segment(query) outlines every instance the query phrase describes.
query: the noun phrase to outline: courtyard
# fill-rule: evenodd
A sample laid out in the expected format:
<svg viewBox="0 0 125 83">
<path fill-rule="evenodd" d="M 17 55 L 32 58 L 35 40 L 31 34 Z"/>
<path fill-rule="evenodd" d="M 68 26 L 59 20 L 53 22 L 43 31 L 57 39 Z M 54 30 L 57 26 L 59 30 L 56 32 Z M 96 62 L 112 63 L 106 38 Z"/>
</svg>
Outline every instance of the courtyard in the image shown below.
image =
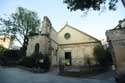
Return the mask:
<svg viewBox="0 0 125 83">
<path fill-rule="evenodd" d="M 59 76 L 57 72 L 40 73 L 34 73 L 27 71 L 17 68 L 13 67 L 9 68 L 6 68 L 0 67 L 0 83 L 115 83 L 114 79 L 109 77 L 109 79 L 105 80 L 107 79 L 95 79 L 96 77 L 89 78 L 79 78 L 67 77 Z M 101 77 L 101 76 L 102 75 L 98 76 L 97 77 Z"/>
</svg>

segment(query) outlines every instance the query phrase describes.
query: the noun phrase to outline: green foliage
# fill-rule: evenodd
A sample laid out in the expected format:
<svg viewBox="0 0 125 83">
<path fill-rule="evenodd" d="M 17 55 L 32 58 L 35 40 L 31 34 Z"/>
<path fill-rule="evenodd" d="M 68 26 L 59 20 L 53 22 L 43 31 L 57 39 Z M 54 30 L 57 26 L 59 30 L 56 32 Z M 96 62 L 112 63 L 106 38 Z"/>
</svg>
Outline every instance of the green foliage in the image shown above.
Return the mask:
<svg viewBox="0 0 125 83">
<path fill-rule="evenodd" d="M 64 3 L 67 4 L 67 8 L 71 10 L 72 11 L 80 10 L 83 11 L 91 9 L 96 10 L 101 10 L 99 9 L 104 8 L 106 3 L 107 3 L 110 5 L 107 7 L 111 10 L 115 10 L 116 8 L 116 3 L 119 1 L 117 0 L 63 0 Z"/>
<path fill-rule="evenodd" d="M 35 66 L 36 67 L 38 68 L 39 67 L 43 69 L 46 69 L 48 71 L 50 69 L 50 65 L 51 65 L 50 59 L 48 55 L 43 55 L 40 51 L 40 54 L 37 49 L 38 49 L 38 44 L 36 44 L 36 51 L 30 56 L 33 58 Z M 43 60 L 43 62 L 40 62 L 40 60 Z"/>
<path fill-rule="evenodd" d="M 106 60 L 106 64 L 110 65 L 114 63 L 113 62 L 111 52 L 109 48 L 108 48 L 104 51 L 106 51 L 106 57 L 105 55 Z"/>
<path fill-rule="evenodd" d="M 40 24 L 40 21 L 36 12 L 31 11 L 21 7 L 18 7 L 15 13 L 13 13 L 8 17 L 6 19 L 4 18 L 0 18 L 0 24 L 2 25 L 1 28 L 2 29 L 1 32 L 7 34 L 11 34 L 13 35 L 15 39 L 17 39 L 22 46 L 23 48 L 24 53 L 23 51 L 24 55 L 25 54 L 25 50 L 26 51 L 29 38 L 30 33 L 33 32 L 35 33 L 38 32 Z M 20 40 L 21 37 L 23 40 L 23 44 Z"/>
<path fill-rule="evenodd" d="M 43 59 L 44 60 L 43 64 L 40 64 L 40 67 L 46 69 L 48 71 L 50 69 L 51 63 L 49 56 L 44 56 Z"/>
<path fill-rule="evenodd" d="M 44 69 L 48 71 L 50 67 L 50 60 L 48 56 L 44 56 L 40 54 L 38 54 L 40 55 L 36 57 L 35 55 L 28 56 L 24 56 L 21 60 L 20 62 L 19 60 L 19 65 L 25 66 L 26 67 L 35 68 L 39 68 Z M 43 62 L 40 62 L 40 60 L 43 60 Z"/>
<path fill-rule="evenodd" d="M 3 52 L 7 50 L 8 49 L 4 48 L 1 44 L 0 47 L 0 52 Z"/>
<path fill-rule="evenodd" d="M 4 66 L 7 66 L 16 65 L 16 63 L 20 58 L 19 52 L 21 51 L 17 50 L 9 50 L 8 49 L 4 50 L 1 54 L 0 52 L 0 64 Z"/>
<path fill-rule="evenodd" d="M 35 67 L 35 62 L 34 64 L 33 60 L 34 62 L 33 57 L 30 57 L 24 56 L 19 62 L 18 64 L 24 66 L 32 68 Z"/>
<path fill-rule="evenodd" d="M 101 65 L 110 65 L 112 62 L 112 58 L 109 50 L 104 50 L 104 48 L 103 47 L 98 45 L 98 47 L 97 45 L 94 49 L 94 55 L 97 62 Z"/>
<path fill-rule="evenodd" d="M 94 49 L 94 55 L 97 62 L 102 65 L 103 63 L 104 65 L 105 55 L 105 51 L 103 47 L 101 46 L 96 46 Z"/>
<path fill-rule="evenodd" d="M 29 37 L 31 37 L 39 35 L 39 33 L 30 32 L 29 35 Z"/>
</svg>

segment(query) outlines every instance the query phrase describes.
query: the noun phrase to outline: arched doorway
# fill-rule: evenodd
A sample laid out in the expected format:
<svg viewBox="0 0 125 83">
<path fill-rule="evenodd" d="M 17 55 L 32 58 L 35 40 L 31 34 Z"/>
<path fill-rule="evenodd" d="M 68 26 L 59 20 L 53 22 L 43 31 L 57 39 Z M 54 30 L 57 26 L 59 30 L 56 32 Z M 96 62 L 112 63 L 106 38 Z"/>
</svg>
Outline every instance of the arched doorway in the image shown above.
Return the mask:
<svg viewBox="0 0 125 83">
<path fill-rule="evenodd" d="M 39 48 L 39 43 L 36 43 L 34 52 L 37 56 L 39 54 L 39 50 L 40 46 Z"/>
</svg>

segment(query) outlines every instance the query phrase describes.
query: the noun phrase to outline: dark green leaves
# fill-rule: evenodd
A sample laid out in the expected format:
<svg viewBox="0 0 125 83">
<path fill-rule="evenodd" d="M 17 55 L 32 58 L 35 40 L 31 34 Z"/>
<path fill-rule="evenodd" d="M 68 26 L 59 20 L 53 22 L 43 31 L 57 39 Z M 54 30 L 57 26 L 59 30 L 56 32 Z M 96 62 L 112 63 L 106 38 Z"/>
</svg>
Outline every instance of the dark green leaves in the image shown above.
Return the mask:
<svg viewBox="0 0 125 83">
<path fill-rule="evenodd" d="M 105 0 L 65 0 L 63 1 L 66 5 L 67 3 L 67 8 L 71 10 L 69 11 L 74 11 L 79 10 L 83 11 L 91 9 L 96 10 L 100 10 L 102 7 L 103 5 L 104 7 L 107 1 Z M 115 9 L 116 5 L 116 2 L 117 4 L 118 0 L 110 0 L 108 1 L 109 5 L 109 9 L 111 10 L 115 10 L 116 8 Z"/>
</svg>

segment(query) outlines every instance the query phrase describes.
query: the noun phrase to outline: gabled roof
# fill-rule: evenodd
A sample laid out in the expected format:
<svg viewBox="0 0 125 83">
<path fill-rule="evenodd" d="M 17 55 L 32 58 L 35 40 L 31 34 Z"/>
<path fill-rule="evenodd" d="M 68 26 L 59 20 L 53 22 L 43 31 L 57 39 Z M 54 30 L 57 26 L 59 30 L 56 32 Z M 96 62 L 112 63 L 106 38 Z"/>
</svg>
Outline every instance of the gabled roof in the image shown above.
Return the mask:
<svg viewBox="0 0 125 83">
<path fill-rule="evenodd" d="M 86 33 L 79 30 L 68 24 L 65 24 L 63 28 L 57 33 L 59 33 L 64 29 L 67 27 L 69 27 L 87 36 L 88 36 L 93 39 L 99 42 L 101 41 L 92 36 Z"/>
</svg>

